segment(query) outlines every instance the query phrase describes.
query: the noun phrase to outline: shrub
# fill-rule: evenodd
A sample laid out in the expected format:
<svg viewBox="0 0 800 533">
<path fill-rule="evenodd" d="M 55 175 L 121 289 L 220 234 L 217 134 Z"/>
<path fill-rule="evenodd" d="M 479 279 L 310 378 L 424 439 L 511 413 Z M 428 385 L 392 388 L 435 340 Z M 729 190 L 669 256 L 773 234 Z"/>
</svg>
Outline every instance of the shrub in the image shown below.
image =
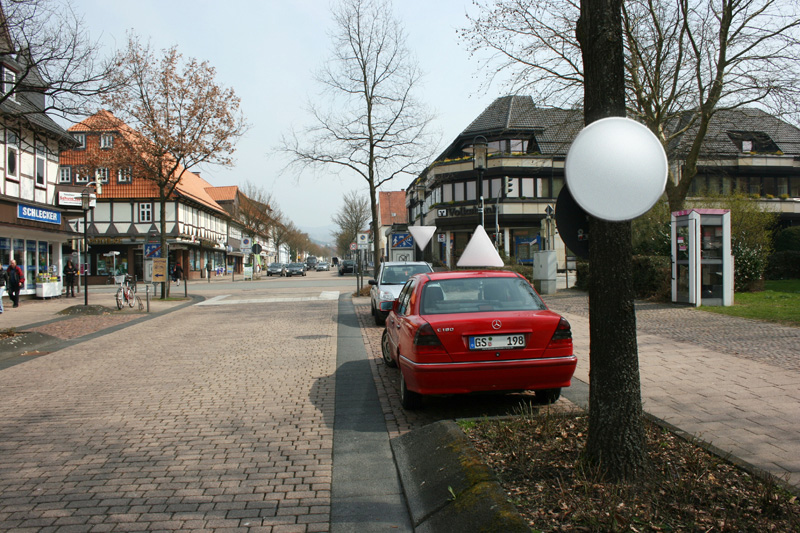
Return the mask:
<svg viewBox="0 0 800 533">
<path fill-rule="evenodd" d="M 778 231 L 774 240 L 774 252 L 793 251 L 800 251 L 800 226 L 792 226 Z"/>
<path fill-rule="evenodd" d="M 649 299 L 661 301 L 669 301 L 671 297 L 671 261 L 669 257 L 635 255 L 632 259 L 633 282 L 635 298 L 640 299 Z M 588 291 L 590 270 L 588 261 L 578 261 L 576 265 L 577 277 L 575 288 Z"/>
<path fill-rule="evenodd" d="M 751 292 L 763 289 L 763 278 L 767 262 L 767 258 L 760 247 L 751 247 L 740 241 L 734 241 L 732 244 L 732 250 L 734 257 L 734 290 L 737 292 Z"/>
<path fill-rule="evenodd" d="M 770 257 L 766 268 L 765 277 L 770 280 L 787 279 L 800 279 L 800 250 L 787 250 L 774 253 Z"/>
</svg>

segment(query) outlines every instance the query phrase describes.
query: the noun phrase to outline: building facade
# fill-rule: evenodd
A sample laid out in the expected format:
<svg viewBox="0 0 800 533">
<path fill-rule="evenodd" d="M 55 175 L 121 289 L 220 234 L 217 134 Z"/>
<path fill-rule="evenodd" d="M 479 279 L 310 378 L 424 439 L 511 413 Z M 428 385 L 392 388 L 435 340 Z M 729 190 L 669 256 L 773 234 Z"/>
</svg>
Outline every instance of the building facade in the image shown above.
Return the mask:
<svg viewBox="0 0 800 533">
<path fill-rule="evenodd" d="M 478 224 L 482 224 L 501 252 L 515 263 L 532 264 L 532 252 L 541 249 L 556 249 L 559 268 L 565 268 L 568 251 L 559 236 L 553 216 L 558 196 L 565 184 L 564 165 L 569 147 L 583 126 L 583 110 L 538 108 L 529 96 L 506 96 L 496 100 L 463 131 L 407 188 L 406 205 L 410 225 L 436 226 L 437 230 L 430 249 L 423 254 L 426 260 L 454 267 Z M 766 208 L 778 212 L 784 225 L 800 224 L 800 129 L 759 110 L 740 109 L 719 112 L 711 123 L 688 202 L 700 201 L 704 192 L 745 192 L 761 202 Z M 488 153 L 484 168 L 477 164 L 473 154 L 475 145 L 487 145 Z M 688 133 L 674 152 L 680 154 L 688 150 Z M 682 167 L 679 155 L 671 164 L 678 174 Z"/>
<path fill-rule="evenodd" d="M 74 141 L 68 133 L 45 114 L 45 94 L 36 89 L 36 85 L 16 78 L 27 69 L 4 55 L 0 68 L 0 127 L 2 131 L 3 155 L 0 159 L 0 263 L 5 269 L 13 258 L 25 273 L 25 283 L 20 292 L 24 295 L 36 295 L 38 279 L 41 288 L 44 282 L 55 285 L 55 291 L 60 295 L 60 278 L 63 267 L 64 254 L 70 252 L 69 244 L 74 234 L 68 222 L 77 214 L 71 207 L 58 205 L 57 195 L 59 152 L 74 145 Z"/>
</svg>

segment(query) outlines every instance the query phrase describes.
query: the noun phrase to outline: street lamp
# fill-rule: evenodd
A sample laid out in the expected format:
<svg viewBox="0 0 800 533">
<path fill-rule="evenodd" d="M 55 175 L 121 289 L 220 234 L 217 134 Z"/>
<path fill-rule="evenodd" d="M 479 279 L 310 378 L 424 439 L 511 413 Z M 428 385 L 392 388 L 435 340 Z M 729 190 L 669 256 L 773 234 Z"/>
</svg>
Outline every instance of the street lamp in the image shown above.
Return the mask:
<svg viewBox="0 0 800 533">
<path fill-rule="evenodd" d="M 488 143 L 485 137 L 479 135 L 474 138 L 472 149 L 473 155 L 473 166 L 478 175 L 477 192 L 479 202 L 478 207 L 478 222 L 482 227 L 484 224 L 484 208 L 483 185 L 483 174 L 487 166 Z"/>
<path fill-rule="evenodd" d="M 100 182 L 96 181 L 91 182 L 87 183 L 81 194 L 82 208 L 84 213 L 83 217 L 84 231 L 84 259 L 85 263 L 84 272 L 84 305 L 88 307 L 88 272 L 89 268 L 88 257 L 88 227 L 87 214 L 89 209 L 91 209 L 91 200 L 90 187 L 94 184 L 97 196 L 102 193 L 102 186 Z"/>
</svg>

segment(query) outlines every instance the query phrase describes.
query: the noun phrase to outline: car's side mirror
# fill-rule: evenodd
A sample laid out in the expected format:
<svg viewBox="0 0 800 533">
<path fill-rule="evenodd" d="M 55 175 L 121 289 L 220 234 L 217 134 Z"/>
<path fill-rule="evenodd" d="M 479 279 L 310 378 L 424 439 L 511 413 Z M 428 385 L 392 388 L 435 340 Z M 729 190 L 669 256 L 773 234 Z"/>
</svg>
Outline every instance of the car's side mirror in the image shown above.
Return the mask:
<svg viewBox="0 0 800 533">
<path fill-rule="evenodd" d="M 373 285 L 373 286 L 378 284 L 376 280 L 374 279 L 369 279 L 368 282 L 369 285 Z"/>
</svg>

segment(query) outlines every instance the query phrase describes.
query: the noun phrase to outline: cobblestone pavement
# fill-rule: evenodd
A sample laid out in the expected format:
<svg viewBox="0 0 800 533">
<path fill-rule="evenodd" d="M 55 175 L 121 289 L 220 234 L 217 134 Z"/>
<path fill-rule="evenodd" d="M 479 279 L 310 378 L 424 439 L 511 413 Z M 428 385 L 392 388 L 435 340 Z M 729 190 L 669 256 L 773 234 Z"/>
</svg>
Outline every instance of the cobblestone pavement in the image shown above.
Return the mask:
<svg viewBox="0 0 800 533">
<path fill-rule="evenodd" d="M 194 306 L 120 330 L 0 371 L 0 530 L 34 531 L 237 530 L 284 532 L 329 531 L 337 313 L 337 300 L 322 301 Z"/>
<path fill-rule="evenodd" d="M 732 317 L 701 311 L 696 308 L 645 302 L 636 302 L 637 332 L 651 334 L 681 342 L 688 342 L 716 351 L 776 366 L 783 369 L 800 372 L 800 328 L 785 326 L 762 321 Z M 569 313 L 589 317 L 588 296 L 584 291 L 568 290 L 544 297 L 548 307 L 559 313 Z"/>
</svg>

